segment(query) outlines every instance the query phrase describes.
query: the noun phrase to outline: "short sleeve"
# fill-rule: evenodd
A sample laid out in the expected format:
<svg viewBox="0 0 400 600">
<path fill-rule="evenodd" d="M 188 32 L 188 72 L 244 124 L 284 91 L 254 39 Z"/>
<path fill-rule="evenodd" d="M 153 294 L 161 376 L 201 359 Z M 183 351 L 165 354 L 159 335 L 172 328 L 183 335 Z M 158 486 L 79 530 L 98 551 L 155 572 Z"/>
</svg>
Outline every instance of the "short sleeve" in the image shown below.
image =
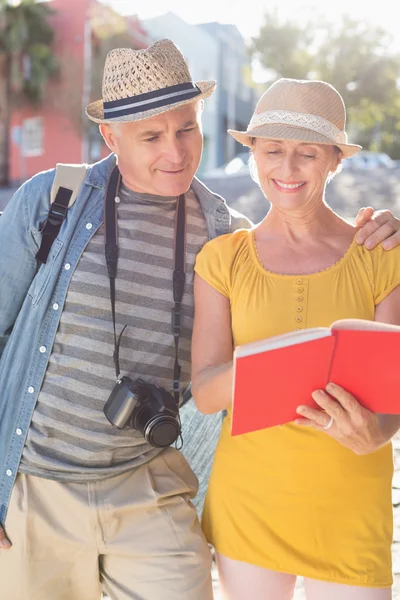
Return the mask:
<svg viewBox="0 0 400 600">
<path fill-rule="evenodd" d="M 377 305 L 388 296 L 390 292 L 394 290 L 400 283 L 400 247 L 386 251 L 380 246 L 371 251 L 371 258 L 373 273 L 373 283 L 375 303 Z"/>
<path fill-rule="evenodd" d="M 222 235 L 208 242 L 199 253 L 196 258 L 195 268 L 195 272 L 210 285 L 227 298 L 232 298 L 233 282 L 241 265 L 248 255 L 248 240 L 249 230 L 242 229 L 229 234 Z"/>
<path fill-rule="evenodd" d="M 195 272 L 210 285 L 220 293 L 229 298 L 230 294 L 229 269 L 228 265 L 230 256 L 226 256 L 226 252 L 229 251 L 229 245 L 220 242 L 226 241 L 219 238 L 217 238 L 207 243 L 197 255 L 195 265 Z M 224 238 L 228 236 L 220 236 Z"/>
</svg>

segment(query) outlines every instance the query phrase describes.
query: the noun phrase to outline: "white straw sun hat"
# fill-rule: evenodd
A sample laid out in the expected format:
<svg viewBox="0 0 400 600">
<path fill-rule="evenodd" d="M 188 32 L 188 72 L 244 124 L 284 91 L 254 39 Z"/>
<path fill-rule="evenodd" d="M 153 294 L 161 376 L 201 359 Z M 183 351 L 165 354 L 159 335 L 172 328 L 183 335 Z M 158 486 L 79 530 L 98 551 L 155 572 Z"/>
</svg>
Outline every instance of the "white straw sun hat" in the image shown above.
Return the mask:
<svg viewBox="0 0 400 600">
<path fill-rule="evenodd" d="M 251 138 L 255 137 L 277 139 L 293 140 L 317 144 L 326 144 L 338 146 L 342 151 L 344 158 L 348 158 L 360 150 L 361 146 L 348 143 L 345 130 L 346 116 L 345 106 L 342 97 L 336 89 L 327 82 L 290 79 L 281 79 L 276 82 L 263 94 L 258 102 L 253 115 L 246 131 L 227 130 L 235 139 L 244 145 L 251 147 Z"/>
<path fill-rule="evenodd" d="M 107 56 L 104 68 L 102 93 L 103 99 L 90 103 L 86 108 L 86 114 L 93 121 L 97 123 L 127 122 L 143 120 L 179 107 L 196 100 L 207 98 L 215 91 L 216 81 L 203 81 L 193 82 L 185 58 L 177 47 L 171 40 L 163 39 L 143 50 L 136 50 L 125 48 L 113 49 Z"/>
</svg>

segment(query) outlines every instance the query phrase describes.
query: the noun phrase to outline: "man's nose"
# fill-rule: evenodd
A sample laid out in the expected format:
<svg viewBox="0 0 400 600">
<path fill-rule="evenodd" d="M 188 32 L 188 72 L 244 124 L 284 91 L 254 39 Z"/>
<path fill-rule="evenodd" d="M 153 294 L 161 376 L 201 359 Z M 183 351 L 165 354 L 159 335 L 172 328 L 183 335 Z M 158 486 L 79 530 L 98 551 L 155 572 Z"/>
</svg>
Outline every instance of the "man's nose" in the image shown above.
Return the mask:
<svg viewBox="0 0 400 600">
<path fill-rule="evenodd" d="M 177 165 L 181 165 L 183 161 L 185 155 L 185 151 L 183 146 L 181 142 L 175 138 L 167 142 L 164 154 L 167 159 L 172 163 Z"/>
</svg>

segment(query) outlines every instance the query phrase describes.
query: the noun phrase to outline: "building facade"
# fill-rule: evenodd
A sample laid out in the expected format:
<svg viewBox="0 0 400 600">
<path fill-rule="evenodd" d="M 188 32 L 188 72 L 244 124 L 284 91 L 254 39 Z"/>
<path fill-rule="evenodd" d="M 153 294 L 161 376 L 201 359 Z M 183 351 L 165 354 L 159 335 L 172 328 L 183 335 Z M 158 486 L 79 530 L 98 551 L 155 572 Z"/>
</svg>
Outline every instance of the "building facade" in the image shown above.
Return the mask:
<svg viewBox="0 0 400 600">
<path fill-rule="evenodd" d="M 92 162 L 107 154 L 107 150 L 98 133 L 98 127 L 90 123 L 83 113 L 86 103 L 101 98 L 101 75 L 104 62 L 104 48 L 111 49 L 113 41 L 118 45 L 121 40 L 134 48 L 144 48 L 151 42 L 136 17 L 124 18 L 95 0 L 50 0 L 49 4 L 55 10 L 51 23 L 55 33 L 54 52 L 59 61 L 60 69 L 58 77 L 47 84 L 44 102 L 38 106 L 26 106 L 13 110 L 10 131 L 10 183 L 22 182 L 36 173 L 53 167 L 58 162 L 67 163 Z"/>
<path fill-rule="evenodd" d="M 227 134 L 227 128 L 246 128 L 253 112 L 255 99 L 253 89 L 248 81 L 250 70 L 250 59 L 247 53 L 245 42 L 236 26 L 217 23 L 207 23 L 199 25 L 190 25 L 173 13 L 169 12 L 163 15 L 143 21 L 143 25 L 154 40 L 168 37 L 176 43 L 188 61 L 193 76 L 196 80 L 215 79 L 218 85 L 213 96 L 206 100 L 203 121 L 205 145 L 200 173 L 219 166 L 232 159 L 243 147 Z"/>
</svg>

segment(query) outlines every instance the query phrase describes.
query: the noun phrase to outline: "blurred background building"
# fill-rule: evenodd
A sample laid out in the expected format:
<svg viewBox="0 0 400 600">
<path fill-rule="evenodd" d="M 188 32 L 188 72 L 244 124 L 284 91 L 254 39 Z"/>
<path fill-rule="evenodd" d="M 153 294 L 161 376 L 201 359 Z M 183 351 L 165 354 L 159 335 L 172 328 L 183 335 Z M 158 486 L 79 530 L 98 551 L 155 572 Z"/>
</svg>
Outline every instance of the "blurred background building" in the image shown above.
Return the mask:
<svg viewBox="0 0 400 600">
<path fill-rule="evenodd" d="M 10 120 L 9 175 L 10 182 L 23 181 L 41 170 L 52 168 L 56 163 L 93 162 L 106 154 L 106 149 L 98 133 L 98 128 L 89 123 L 84 114 L 84 107 L 89 101 L 101 98 L 101 74 L 106 50 L 121 41 L 135 48 L 144 48 L 150 43 L 150 39 L 136 17 L 123 17 L 95 0 L 52 0 L 48 4 L 55 11 L 50 20 L 54 33 L 53 52 L 58 61 L 58 75 L 48 82 L 42 103 L 38 105 L 25 101 L 22 105 L 13 109 Z"/>
<path fill-rule="evenodd" d="M 235 25 L 226 25 L 215 22 L 193 25 L 188 24 L 172 12 L 143 21 L 143 25 L 154 41 L 166 37 L 172 39 L 179 47 L 188 61 L 190 70 L 195 80 L 215 79 L 218 83 L 215 94 L 206 101 L 203 123 L 204 135 L 204 149 L 200 172 L 208 171 L 233 159 L 240 146 L 235 140 L 225 134 L 228 128 L 246 128 L 254 108 L 254 90 L 248 83 L 251 66 L 249 54 L 245 45 L 245 41 Z"/>
<path fill-rule="evenodd" d="M 107 52 L 116 47 L 144 48 L 159 39 L 167 37 L 174 40 L 188 61 L 194 80 L 218 80 L 216 93 L 207 100 L 203 117 L 204 139 L 204 150 L 199 172 L 206 172 L 231 160 L 238 151 L 237 143 L 225 133 L 228 127 L 245 128 L 254 108 L 253 88 L 249 85 L 250 59 L 243 38 L 236 26 L 211 23 L 191 26 L 172 12 L 142 22 L 134 15 L 123 16 L 96 0 L 50 0 L 45 4 L 53 11 L 48 20 L 53 32 L 52 52 L 57 64 L 56 72 L 45 85 L 42 102 L 35 102 L 25 95 L 11 107 L 7 128 L 8 132 L 7 158 L 8 183 L 17 183 L 25 180 L 41 170 L 52 168 L 55 163 L 94 162 L 108 153 L 96 125 L 88 121 L 84 114 L 84 107 L 88 102 L 101 98 L 102 71 Z"/>
</svg>

